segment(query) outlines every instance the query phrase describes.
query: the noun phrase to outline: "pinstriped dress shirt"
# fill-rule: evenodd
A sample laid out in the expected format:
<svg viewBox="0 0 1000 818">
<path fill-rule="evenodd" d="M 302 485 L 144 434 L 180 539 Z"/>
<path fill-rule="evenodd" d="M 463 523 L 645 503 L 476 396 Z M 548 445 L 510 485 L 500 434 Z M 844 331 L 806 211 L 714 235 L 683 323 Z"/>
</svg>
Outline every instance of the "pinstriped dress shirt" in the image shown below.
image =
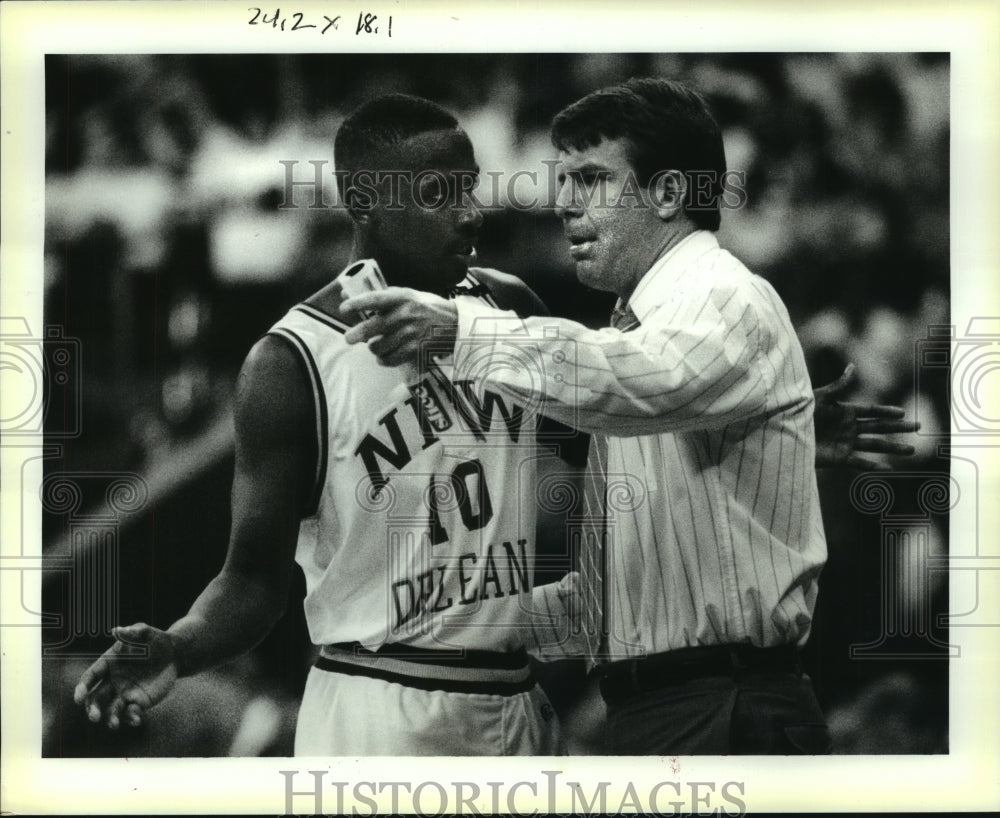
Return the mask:
<svg viewBox="0 0 1000 818">
<path fill-rule="evenodd" d="M 714 234 L 702 230 L 685 238 L 646 272 L 628 303 L 640 324 L 626 333 L 612 328 L 593 330 L 560 318 L 519 318 L 473 304 L 459 304 L 459 329 L 455 350 L 456 372 L 522 400 L 541 401 L 545 413 L 580 430 L 608 434 L 608 552 L 606 556 L 608 659 L 701 645 L 748 643 L 761 647 L 804 642 L 808 636 L 826 550 L 814 470 L 813 398 L 802 352 L 786 310 L 772 287 L 719 247 Z M 534 355 L 535 366 L 489 365 L 489 359 L 510 360 L 511 344 Z"/>
</svg>

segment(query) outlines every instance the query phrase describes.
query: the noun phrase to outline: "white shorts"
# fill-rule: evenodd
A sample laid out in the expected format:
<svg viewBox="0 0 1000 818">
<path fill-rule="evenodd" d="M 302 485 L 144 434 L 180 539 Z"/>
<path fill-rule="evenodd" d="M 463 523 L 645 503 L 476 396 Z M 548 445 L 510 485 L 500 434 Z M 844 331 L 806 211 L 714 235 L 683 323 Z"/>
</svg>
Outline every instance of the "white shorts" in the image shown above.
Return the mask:
<svg viewBox="0 0 1000 818">
<path fill-rule="evenodd" d="M 526 676 L 518 683 L 486 679 L 482 668 L 457 667 L 445 668 L 442 675 L 462 678 L 436 678 L 438 667 L 401 660 L 356 661 L 357 657 L 324 648 L 324 654 L 310 671 L 298 717 L 295 741 L 295 756 L 446 756 L 563 755 L 565 751 L 557 716 L 543 691 Z M 475 688 L 500 689 L 506 692 L 463 692 Z M 500 675 L 510 677 L 509 671 L 499 671 Z"/>
</svg>

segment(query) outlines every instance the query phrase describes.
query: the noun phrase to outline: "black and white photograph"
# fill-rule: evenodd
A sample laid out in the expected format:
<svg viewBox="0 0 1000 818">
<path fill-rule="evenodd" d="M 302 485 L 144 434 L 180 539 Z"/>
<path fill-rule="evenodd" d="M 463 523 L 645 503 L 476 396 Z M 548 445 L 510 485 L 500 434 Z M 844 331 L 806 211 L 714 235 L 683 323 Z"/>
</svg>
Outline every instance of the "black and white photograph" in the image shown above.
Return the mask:
<svg viewBox="0 0 1000 818">
<path fill-rule="evenodd" d="M 548 29 L 556 13 L 525 13 L 539 39 L 517 43 L 517 23 L 498 24 L 496 46 L 462 37 L 498 12 L 355 6 L 256 8 L 227 3 L 201 17 L 177 3 L 188 30 L 128 39 L 110 27 L 85 45 L 61 34 L 31 54 L 33 154 L 13 183 L 14 152 L 4 151 L 4 220 L 31 232 L 5 231 L 2 324 L 4 714 L 28 720 L 5 731 L 4 768 L 24 769 L 27 788 L 58 766 L 107 813 L 148 809 L 99 777 L 140 775 L 135 793 L 176 792 L 178 811 L 487 813 L 546 807 L 575 812 L 814 810 L 851 804 L 850 789 L 870 793 L 869 808 L 911 808 L 922 775 L 980 781 L 963 761 L 996 708 L 974 711 L 995 672 L 997 539 L 991 532 L 1000 322 L 987 192 L 998 169 L 984 146 L 996 145 L 996 104 L 969 89 L 995 89 L 995 65 L 972 87 L 976 60 L 920 26 L 900 41 L 809 39 L 791 20 L 781 48 L 767 35 L 651 38 L 640 26 L 670 22 L 660 7 L 637 8 L 601 42 L 599 8 L 563 9 L 567 34 Z M 15 812 L 81 811 L 21 789 L 4 798 Z M 30 87 L 5 58 L 3 90 Z M 781 787 L 790 770 L 804 780 L 840 782 Z M 246 785 L 226 802 L 221 779 Z M 208 809 L 191 792 L 215 793 Z"/>
</svg>

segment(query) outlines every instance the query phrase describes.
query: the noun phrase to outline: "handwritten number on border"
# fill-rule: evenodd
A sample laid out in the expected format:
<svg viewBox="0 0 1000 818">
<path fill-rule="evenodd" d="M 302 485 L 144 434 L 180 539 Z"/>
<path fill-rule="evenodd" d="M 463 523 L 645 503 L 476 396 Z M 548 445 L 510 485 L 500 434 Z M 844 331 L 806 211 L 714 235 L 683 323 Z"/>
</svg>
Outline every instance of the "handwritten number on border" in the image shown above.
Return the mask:
<svg viewBox="0 0 1000 818">
<path fill-rule="evenodd" d="M 292 21 L 293 25 L 286 30 L 295 31 L 319 28 L 317 24 L 305 22 L 305 15 L 301 12 L 294 12 L 286 17 L 282 16 L 280 7 L 275 9 L 271 17 L 259 7 L 248 7 L 253 14 L 247 24 L 251 25 L 270 25 L 285 32 L 287 22 Z M 382 29 L 378 15 L 363 11 L 358 13 L 355 35 L 378 35 Z M 332 17 L 322 15 L 326 22 L 319 34 L 326 34 L 331 28 L 335 31 L 339 30 L 340 15 Z M 383 19 L 387 24 L 384 30 L 388 37 L 392 37 L 392 25 L 393 19 L 391 15 Z"/>
</svg>

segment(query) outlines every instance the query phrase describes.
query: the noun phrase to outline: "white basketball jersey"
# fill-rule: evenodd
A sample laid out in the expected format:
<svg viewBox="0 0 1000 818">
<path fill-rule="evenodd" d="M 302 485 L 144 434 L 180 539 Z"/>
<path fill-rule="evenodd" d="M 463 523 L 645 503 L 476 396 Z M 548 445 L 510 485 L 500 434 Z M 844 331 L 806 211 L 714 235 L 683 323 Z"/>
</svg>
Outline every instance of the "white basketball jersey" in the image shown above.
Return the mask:
<svg viewBox="0 0 1000 818">
<path fill-rule="evenodd" d="M 288 340 L 301 356 L 314 392 L 319 457 L 307 515 L 301 522 L 296 558 L 306 578 L 305 611 L 311 639 L 317 645 L 358 641 L 371 651 L 393 643 L 435 649 L 462 647 L 507 652 L 521 647 L 530 610 L 535 528 L 535 416 L 524 407 L 490 392 L 480 394 L 473 382 L 452 382 L 450 357 L 441 358 L 418 378 L 414 370 L 381 366 L 365 344 L 348 345 L 342 337 L 348 326 L 308 304 L 292 308 L 269 332 Z M 470 273 L 464 283 L 477 289 L 469 297 L 494 302 Z"/>
</svg>

